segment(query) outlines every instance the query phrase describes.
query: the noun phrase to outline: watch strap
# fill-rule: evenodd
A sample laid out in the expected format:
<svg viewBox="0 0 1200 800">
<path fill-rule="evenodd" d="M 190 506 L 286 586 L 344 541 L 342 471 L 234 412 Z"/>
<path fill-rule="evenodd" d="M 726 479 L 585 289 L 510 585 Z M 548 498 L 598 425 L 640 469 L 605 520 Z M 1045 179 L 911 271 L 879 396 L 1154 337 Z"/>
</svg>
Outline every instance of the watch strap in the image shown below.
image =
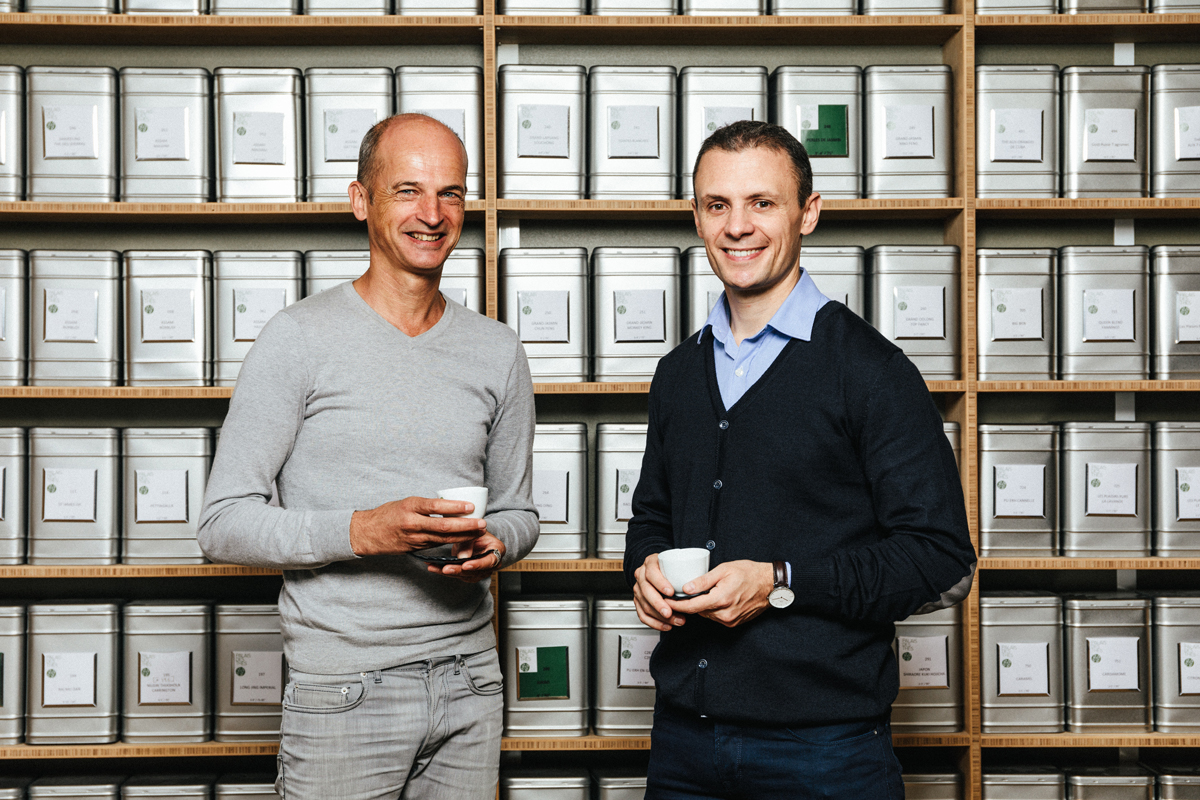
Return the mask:
<svg viewBox="0 0 1200 800">
<path fill-rule="evenodd" d="M 778 560 L 773 562 L 773 579 L 774 581 L 773 588 L 780 587 L 788 588 L 786 565 L 784 561 Z"/>
</svg>

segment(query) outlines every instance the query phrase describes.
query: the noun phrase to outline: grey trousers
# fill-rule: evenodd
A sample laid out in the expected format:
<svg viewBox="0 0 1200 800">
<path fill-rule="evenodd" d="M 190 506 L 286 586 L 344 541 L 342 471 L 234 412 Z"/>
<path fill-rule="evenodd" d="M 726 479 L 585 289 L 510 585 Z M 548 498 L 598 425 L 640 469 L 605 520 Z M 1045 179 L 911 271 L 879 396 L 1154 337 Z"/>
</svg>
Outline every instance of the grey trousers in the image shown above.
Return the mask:
<svg viewBox="0 0 1200 800">
<path fill-rule="evenodd" d="M 293 800 L 495 800 L 502 729 L 503 684 L 496 650 L 413 663 L 385 670 L 341 675 L 320 675 L 292 671 L 284 694 L 282 731 L 276 788 L 281 799 Z"/>
</svg>

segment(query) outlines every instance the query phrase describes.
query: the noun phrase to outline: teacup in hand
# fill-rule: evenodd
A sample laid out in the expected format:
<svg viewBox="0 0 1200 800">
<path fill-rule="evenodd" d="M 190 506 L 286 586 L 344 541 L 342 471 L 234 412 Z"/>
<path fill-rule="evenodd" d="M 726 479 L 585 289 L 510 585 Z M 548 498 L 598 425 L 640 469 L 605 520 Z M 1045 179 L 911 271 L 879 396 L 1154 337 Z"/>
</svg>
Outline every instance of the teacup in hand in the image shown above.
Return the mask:
<svg viewBox="0 0 1200 800">
<path fill-rule="evenodd" d="M 689 596 L 682 590 L 684 585 L 708 572 L 709 568 L 709 551 L 704 548 L 681 548 L 664 551 L 659 554 L 659 568 L 674 590 L 675 597 L 680 598 Z"/>
<path fill-rule="evenodd" d="M 445 489 L 437 491 L 437 497 L 441 499 L 470 502 L 474 505 L 474 511 L 454 516 L 465 518 L 483 519 L 486 510 L 489 491 L 487 487 L 475 486 L 467 486 Z M 473 540 L 452 545 L 452 555 L 456 558 L 462 558 L 471 555 L 473 547 Z"/>
</svg>

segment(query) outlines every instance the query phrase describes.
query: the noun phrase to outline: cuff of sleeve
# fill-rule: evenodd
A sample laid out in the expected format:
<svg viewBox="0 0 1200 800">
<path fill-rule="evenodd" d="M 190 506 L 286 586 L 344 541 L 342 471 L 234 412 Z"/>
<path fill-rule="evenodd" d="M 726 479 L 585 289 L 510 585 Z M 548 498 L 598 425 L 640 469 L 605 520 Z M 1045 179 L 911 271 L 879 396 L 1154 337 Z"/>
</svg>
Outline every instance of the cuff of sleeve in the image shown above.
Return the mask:
<svg viewBox="0 0 1200 800">
<path fill-rule="evenodd" d="M 320 563 L 327 564 L 342 561 L 350 561 L 360 558 L 352 549 L 350 541 L 350 524 L 353 511 L 349 510 L 312 512 L 310 521 L 311 543 L 315 560 Z"/>
<path fill-rule="evenodd" d="M 814 563 L 807 563 L 803 562 L 791 564 L 790 587 L 797 596 L 827 596 L 833 584 L 833 569 L 831 560 L 821 560 Z"/>
</svg>

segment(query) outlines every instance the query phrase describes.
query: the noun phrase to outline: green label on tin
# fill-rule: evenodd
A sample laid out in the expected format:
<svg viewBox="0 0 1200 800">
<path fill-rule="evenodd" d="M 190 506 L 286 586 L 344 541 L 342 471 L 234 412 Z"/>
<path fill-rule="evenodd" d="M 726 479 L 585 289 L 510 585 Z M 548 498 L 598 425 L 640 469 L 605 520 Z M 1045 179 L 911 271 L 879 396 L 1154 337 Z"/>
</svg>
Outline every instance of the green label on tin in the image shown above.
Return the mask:
<svg viewBox="0 0 1200 800">
<path fill-rule="evenodd" d="M 802 105 L 797 107 L 798 123 L 801 134 L 800 139 L 810 157 L 847 157 L 849 153 L 848 130 L 848 107 L 844 105 L 820 105 L 814 106 Z"/>
<path fill-rule="evenodd" d="M 570 698 L 568 646 L 555 646 L 553 647 L 517 647 L 518 677 L 518 700 L 541 699 L 566 699 Z"/>
</svg>

